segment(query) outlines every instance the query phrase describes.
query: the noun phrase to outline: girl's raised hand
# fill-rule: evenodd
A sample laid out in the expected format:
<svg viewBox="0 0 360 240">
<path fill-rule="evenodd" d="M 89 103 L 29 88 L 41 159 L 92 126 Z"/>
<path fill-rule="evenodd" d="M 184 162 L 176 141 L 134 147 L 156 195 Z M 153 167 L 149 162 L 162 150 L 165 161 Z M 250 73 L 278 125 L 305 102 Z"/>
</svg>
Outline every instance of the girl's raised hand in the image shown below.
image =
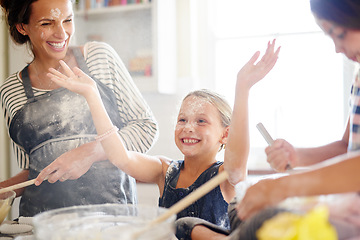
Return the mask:
<svg viewBox="0 0 360 240">
<path fill-rule="evenodd" d="M 60 60 L 60 64 L 64 71 L 64 73 L 62 73 L 57 70 L 53 68 L 49 68 L 49 73 L 46 75 L 53 81 L 60 86 L 68 89 L 73 92 L 77 93 L 85 97 L 92 92 L 97 92 L 97 87 L 95 81 L 76 66 L 72 71 L 70 68 L 64 61 Z"/>
<path fill-rule="evenodd" d="M 252 57 L 242 68 L 238 73 L 237 78 L 238 83 L 246 85 L 249 89 L 255 84 L 267 75 L 274 66 L 277 61 L 280 48 L 279 46 L 275 52 L 275 48 L 276 38 L 271 43 L 269 40 L 267 49 L 264 55 L 259 62 L 255 64 L 256 61 L 260 55 L 260 53 L 258 50 Z"/>
</svg>

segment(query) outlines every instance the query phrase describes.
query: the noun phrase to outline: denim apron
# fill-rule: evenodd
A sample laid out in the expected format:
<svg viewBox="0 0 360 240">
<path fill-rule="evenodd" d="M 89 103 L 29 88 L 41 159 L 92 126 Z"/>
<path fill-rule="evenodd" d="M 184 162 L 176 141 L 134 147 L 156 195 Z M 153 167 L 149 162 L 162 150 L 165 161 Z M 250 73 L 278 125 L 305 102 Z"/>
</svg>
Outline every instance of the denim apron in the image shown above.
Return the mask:
<svg viewBox="0 0 360 240">
<path fill-rule="evenodd" d="M 224 228 L 229 229 L 230 225 L 227 211 L 228 209 L 228 204 L 224 199 L 219 186 L 218 186 L 194 203 L 177 214 L 177 219 L 184 217 L 195 217 L 203 219 Z M 185 161 L 173 161 L 168 168 L 166 176 L 163 194 L 159 200 L 159 206 L 162 207 L 168 208 L 187 196 L 198 188 L 203 184 L 218 174 L 219 167 L 224 163 L 220 162 L 216 162 L 201 174 L 193 184 L 187 188 L 176 188 L 181 169 L 182 169 Z"/>
<path fill-rule="evenodd" d="M 83 144 L 93 141 L 97 133 L 85 98 L 64 88 L 59 88 L 48 92 L 40 96 L 34 96 L 27 70 L 28 66 L 22 70 L 22 78 L 27 100 L 26 104 L 16 113 L 10 124 L 9 130 L 10 136 L 15 143 L 22 147 L 29 156 L 29 179 L 36 178 L 43 169 L 64 153 L 78 147 Z M 20 202 L 20 216 L 31 216 L 44 211 L 64 207 L 79 205 L 111 203 L 136 203 L 136 184 L 134 179 L 117 168 L 107 160 L 94 163 L 87 173 L 76 180 L 69 180 L 52 184 L 45 181 L 39 186 L 32 185 L 25 189 Z M 121 129 L 124 124 L 119 115 L 114 92 L 99 81 L 93 78 L 96 82 L 106 109 L 114 125 Z M 73 51 L 79 66 L 85 73 L 90 74 L 82 54 L 79 48 L 74 48 Z"/>
</svg>

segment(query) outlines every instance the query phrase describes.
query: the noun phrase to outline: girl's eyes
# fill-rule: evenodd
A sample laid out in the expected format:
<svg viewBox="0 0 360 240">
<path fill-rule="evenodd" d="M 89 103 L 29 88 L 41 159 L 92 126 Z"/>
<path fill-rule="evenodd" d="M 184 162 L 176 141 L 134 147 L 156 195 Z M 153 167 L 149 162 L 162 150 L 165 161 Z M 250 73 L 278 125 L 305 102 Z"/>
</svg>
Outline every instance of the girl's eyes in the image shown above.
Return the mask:
<svg viewBox="0 0 360 240">
<path fill-rule="evenodd" d="M 206 123 L 207 121 L 204 119 L 200 119 L 196 121 L 197 124 L 202 125 Z M 186 123 L 187 121 L 187 120 L 182 118 L 177 120 L 179 121 L 177 122 L 182 123 Z"/>
<path fill-rule="evenodd" d="M 202 119 L 199 119 L 198 122 L 199 124 L 203 124 L 206 123 L 206 120 Z"/>
</svg>

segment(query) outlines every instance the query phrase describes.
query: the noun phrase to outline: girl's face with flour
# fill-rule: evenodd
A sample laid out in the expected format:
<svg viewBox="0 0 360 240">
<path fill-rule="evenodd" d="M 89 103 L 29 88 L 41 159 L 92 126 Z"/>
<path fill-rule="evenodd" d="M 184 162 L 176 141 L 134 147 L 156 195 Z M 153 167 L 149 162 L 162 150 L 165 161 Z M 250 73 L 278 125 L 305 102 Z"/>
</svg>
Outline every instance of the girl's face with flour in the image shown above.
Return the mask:
<svg viewBox="0 0 360 240">
<path fill-rule="evenodd" d="M 175 142 L 180 151 L 184 154 L 185 158 L 197 158 L 215 160 L 216 153 L 219 151 L 221 145 L 226 143 L 228 127 L 223 126 L 222 124 L 219 110 L 212 104 L 204 98 L 196 96 L 188 96 L 183 101 L 178 116 L 175 132 Z"/>
<path fill-rule="evenodd" d="M 72 2 L 69 0 L 37 0 L 31 4 L 31 13 L 28 24 L 18 24 L 17 28 L 20 33 L 29 37 L 30 39 L 35 57 L 44 60 L 60 60 L 65 57 L 71 37 L 74 33 L 73 15 Z"/>
</svg>

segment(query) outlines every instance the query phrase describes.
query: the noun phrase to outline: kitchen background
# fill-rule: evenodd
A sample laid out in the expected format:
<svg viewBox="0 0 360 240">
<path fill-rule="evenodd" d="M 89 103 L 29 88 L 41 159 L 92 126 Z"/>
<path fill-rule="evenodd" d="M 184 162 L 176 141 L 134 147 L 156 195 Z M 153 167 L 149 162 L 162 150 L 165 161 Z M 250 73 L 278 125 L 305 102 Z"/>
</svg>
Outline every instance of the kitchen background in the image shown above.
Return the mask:
<svg viewBox="0 0 360 240">
<path fill-rule="evenodd" d="M 183 158 L 174 143 L 173 136 L 174 125 L 179 104 L 184 95 L 191 90 L 202 88 L 210 88 L 226 96 L 231 104 L 234 96 L 233 90 L 238 70 L 252 55 L 256 50 L 264 51 L 268 41 L 277 38 L 278 45 L 282 47 L 277 65 L 268 77 L 253 88 L 250 97 L 250 122 L 251 150 L 248 167 L 253 170 L 269 169 L 264 152 L 266 143 L 255 127 L 258 122 L 262 122 L 274 138 L 284 138 L 296 146 L 314 146 L 324 144 L 342 137 L 347 116 L 350 86 L 356 66 L 339 54 L 335 54 L 334 47 L 330 39 L 324 35 L 315 23 L 311 14 L 308 1 L 298 0 L 289 1 L 285 0 L 163 0 L 141 1 L 90 1 L 80 0 L 75 7 L 76 33 L 72 45 L 79 45 L 91 40 L 108 42 L 119 53 L 158 120 L 160 133 L 158 141 L 148 154 L 162 154 L 174 159 Z M 8 36 L 5 22 L 2 17 L 0 24 L 0 81 L 4 81 L 8 75 L 23 68 L 30 60 L 27 49 L 13 44 Z M 0 117 L 0 181 L 5 179 L 19 172 L 10 147 L 4 121 Z M 139 197 L 141 203 L 157 204 L 157 186 L 146 184 L 139 184 Z M 103 6 L 110 3 L 114 6 Z"/>
</svg>

